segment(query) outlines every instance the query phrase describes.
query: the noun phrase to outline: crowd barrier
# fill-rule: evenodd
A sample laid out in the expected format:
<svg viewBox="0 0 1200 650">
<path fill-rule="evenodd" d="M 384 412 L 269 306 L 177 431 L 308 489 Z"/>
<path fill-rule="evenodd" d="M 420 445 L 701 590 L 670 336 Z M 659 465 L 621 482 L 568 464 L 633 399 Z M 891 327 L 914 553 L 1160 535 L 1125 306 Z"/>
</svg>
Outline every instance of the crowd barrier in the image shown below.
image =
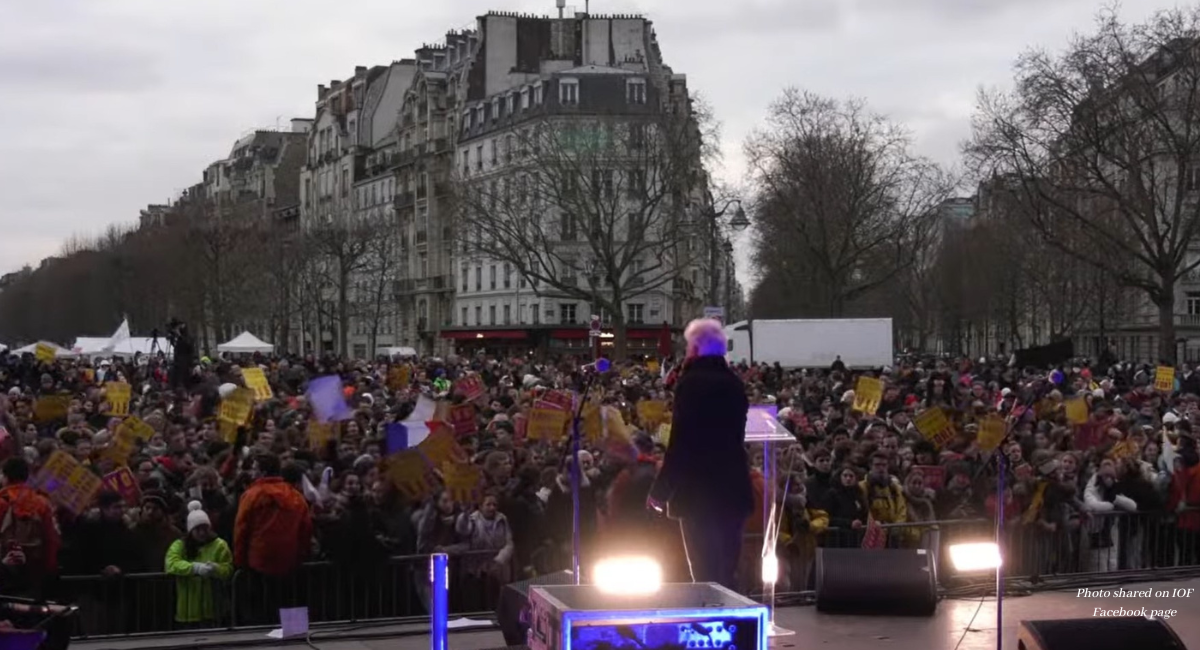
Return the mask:
<svg viewBox="0 0 1200 650">
<path fill-rule="evenodd" d="M 278 607 L 306 605 L 312 624 L 369 622 L 426 616 L 428 555 L 391 557 L 381 568 L 377 563 L 359 567 L 331 562 L 307 562 L 292 576 L 276 580 L 239 569 L 229 581 L 212 583 L 213 617 L 188 624 L 176 623 L 176 578 L 165 574 L 135 574 L 112 578 L 96 576 L 69 576 L 61 578 L 57 597 L 81 605 L 75 634 L 79 637 L 117 636 L 160 633 L 185 629 L 230 629 L 272 625 L 277 619 Z M 1011 578 L 1037 578 L 1200 567 L 1200 531 L 1181 529 L 1174 514 L 1113 512 L 1069 519 L 1053 531 L 1039 524 L 1009 523 L 1002 541 L 1006 575 Z M 884 524 L 888 548 L 923 548 L 936 555 L 942 587 L 953 585 L 957 576 L 948 563 L 946 549 L 952 543 L 994 540 L 995 528 L 989 520 L 951 520 L 919 523 Z M 817 535 L 804 534 L 779 547 L 781 574 L 776 593 L 781 596 L 810 591 L 813 559 L 817 547 L 860 547 L 865 530 L 830 528 Z M 460 614 L 494 611 L 503 583 L 498 577 L 470 575 L 461 564 L 491 555 L 490 551 L 451 556 L 450 612 Z M 761 591 L 756 560 L 761 549 L 761 535 L 748 535 L 743 550 L 740 591 L 753 596 Z"/>
</svg>

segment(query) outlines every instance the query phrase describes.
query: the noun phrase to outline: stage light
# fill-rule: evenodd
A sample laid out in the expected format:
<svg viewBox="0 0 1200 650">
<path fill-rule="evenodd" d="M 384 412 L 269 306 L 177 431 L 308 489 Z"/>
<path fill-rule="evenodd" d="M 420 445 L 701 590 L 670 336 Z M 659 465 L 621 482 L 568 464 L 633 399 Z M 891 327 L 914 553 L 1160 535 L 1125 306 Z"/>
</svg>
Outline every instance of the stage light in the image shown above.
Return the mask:
<svg viewBox="0 0 1200 650">
<path fill-rule="evenodd" d="M 954 544 L 949 546 L 949 551 L 952 563 L 956 570 L 960 572 L 970 572 L 996 570 L 1002 565 L 1002 559 L 999 547 L 995 542 L 982 542 L 978 543 L 970 543 Z"/>
<path fill-rule="evenodd" d="M 603 592 L 616 595 L 646 595 L 658 592 L 662 583 L 662 571 L 660 566 L 655 560 L 645 557 L 619 557 L 602 560 L 594 568 L 593 579 L 597 588 Z"/>
<path fill-rule="evenodd" d="M 764 584 L 774 584 L 778 581 L 779 569 L 778 559 L 776 555 L 772 554 L 763 556 L 762 560 L 761 575 L 761 579 Z"/>
</svg>

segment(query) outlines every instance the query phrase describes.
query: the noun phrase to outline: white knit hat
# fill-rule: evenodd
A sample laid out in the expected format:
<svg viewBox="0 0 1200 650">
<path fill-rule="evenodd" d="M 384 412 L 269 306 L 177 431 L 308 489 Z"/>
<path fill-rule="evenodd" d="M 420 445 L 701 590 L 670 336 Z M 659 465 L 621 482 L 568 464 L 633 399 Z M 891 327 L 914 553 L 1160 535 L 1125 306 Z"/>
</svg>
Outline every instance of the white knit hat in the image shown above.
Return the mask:
<svg viewBox="0 0 1200 650">
<path fill-rule="evenodd" d="M 188 513 L 186 522 L 187 532 L 189 533 L 198 526 L 203 525 L 211 526 L 211 522 L 208 516 L 202 508 L 202 504 L 198 501 L 191 501 L 188 505 Z"/>
</svg>

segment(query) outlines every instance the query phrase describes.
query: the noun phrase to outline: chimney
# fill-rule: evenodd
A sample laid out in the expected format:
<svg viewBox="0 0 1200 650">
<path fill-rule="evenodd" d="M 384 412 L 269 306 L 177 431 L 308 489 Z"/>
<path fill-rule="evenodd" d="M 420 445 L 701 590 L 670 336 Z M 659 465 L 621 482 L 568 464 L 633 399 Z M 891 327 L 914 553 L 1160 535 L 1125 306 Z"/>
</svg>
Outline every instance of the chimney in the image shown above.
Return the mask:
<svg viewBox="0 0 1200 650">
<path fill-rule="evenodd" d="M 318 84 L 318 100 L 322 100 L 327 96 L 328 90 L 326 86 L 322 84 Z"/>
<path fill-rule="evenodd" d="M 361 76 L 367 72 L 367 66 L 355 66 L 355 76 Z"/>
<path fill-rule="evenodd" d="M 306 133 L 310 131 L 312 120 L 305 118 L 294 118 L 290 120 L 291 130 L 292 133 Z"/>
<path fill-rule="evenodd" d="M 338 80 L 332 80 L 330 83 L 330 91 L 335 90 L 340 86 L 342 82 Z"/>
</svg>

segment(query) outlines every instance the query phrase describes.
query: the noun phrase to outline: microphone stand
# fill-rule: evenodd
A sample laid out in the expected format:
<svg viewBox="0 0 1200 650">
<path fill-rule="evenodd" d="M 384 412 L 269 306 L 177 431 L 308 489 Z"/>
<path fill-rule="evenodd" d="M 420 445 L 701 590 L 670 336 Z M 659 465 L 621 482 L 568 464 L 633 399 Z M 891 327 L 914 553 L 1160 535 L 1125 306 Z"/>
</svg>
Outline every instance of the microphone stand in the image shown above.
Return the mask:
<svg viewBox="0 0 1200 650">
<path fill-rule="evenodd" d="M 590 394 L 591 387 L 598 372 L 594 371 L 588 373 L 579 402 L 574 411 L 572 421 L 571 439 L 572 451 L 572 471 L 571 476 L 572 498 L 572 569 L 575 586 L 581 585 L 580 556 L 581 551 L 580 528 L 580 495 L 582 476 L 579 458 L 581 447 L 581 421 L 583 408 Z"/>
</svg>

